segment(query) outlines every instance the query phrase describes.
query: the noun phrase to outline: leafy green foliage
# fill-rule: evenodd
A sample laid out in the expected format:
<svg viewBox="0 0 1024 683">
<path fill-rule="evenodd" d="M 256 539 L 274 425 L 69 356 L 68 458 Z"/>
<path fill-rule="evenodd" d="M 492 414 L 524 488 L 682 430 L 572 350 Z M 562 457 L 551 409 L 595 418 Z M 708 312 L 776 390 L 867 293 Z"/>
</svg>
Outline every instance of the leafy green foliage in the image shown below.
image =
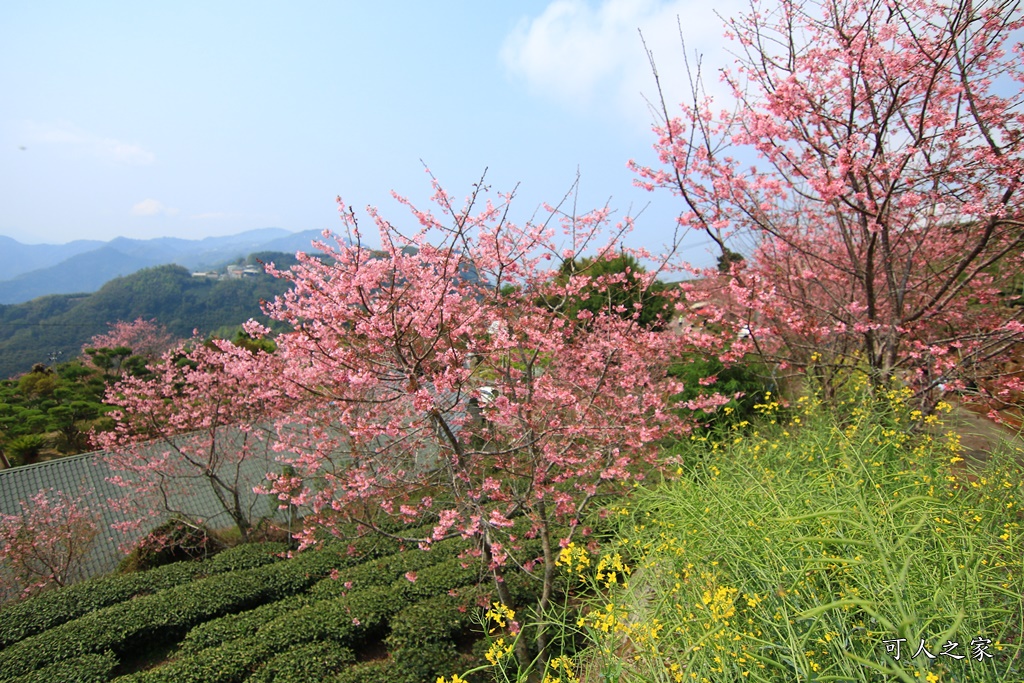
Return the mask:
<svg viewBox="0 0 1024 683">
<path fill-rule="evenodd" d="M 471 625 L 478 606 L 494 599 L 489 575 L 476 560 L 460 558 L 470 544 L 461 537 L 438 542 L 428 552 L 406 547 L 391 537 L 372 536 L 332 543 L 283 561 L 284 543 L 242 545 L 200 562 L 179 562 L 147 571 L 95 580 L 43 594 L 0 611 L 0 680 L 50 681 L 63 680 L 107 681 L 114 670 L 135 670 L 155 652 L 175 647 L 170 662 L 118 678 L 119 683 L 230 683 L 246 681 L 423 680 L 424 672 L 445 673 L 449 665 L 459 668 L 479 664 L 480 652 L 469 654 L 477 637 Z M 536 597 L 532 580 L 513 572 L 507 575 L 506 585 L 513 600 L 527 602 Z M 390 651 L 387 663 L 355 664 L 355 651 L 384 646 Z M 432 526 L 401 530 L 413 538 L 429 533 Z M 429 646 L 429 662 L 417 661 L 418 646 Z M 540 553 L 540 541 L 528 540 L 526 551 Z"/>
<path fill-rule="evenodd" d="M 393 661 L 389 659 L 363 662 L 347 668 L 331 679 L 331 683 L 390 683 L 395 680 L 397 674 L 396 667 Z"/>
<path fill-rule="evenodd" d="M 590 257 L 566 260 L 560 269 L 559 282 L 568 283 L 574 274 L 585 274 L 595 280 L 576 295 L 556 301 L 548 301 L 549 306 L 564 306 L 566 311 L 574 318 L 584 311 L 594 314 L 609 310 L 618 311 L 621 316 L 627 317 L 633 314 L 638 303 L 640 310 L 638 322 L 644 327 L 660 329 L 672 314 L 671 300 L 663 294 L 668 290 L 668 285 L 656 280 L 647 288 L 638 276 L 646 272 L 634 256 L 622 252 L 612 258 Z"/>
<path fill-rule="evenodd" d="M 27 434 L 16 437 L 10 441 L 6 448 L 12 465 L 28 464 L 36 461 L 45 444 L 43 437 L 37 434 Z"/>
<path fill-rule="evenodd" d="M 199 577 L 254 568 L 279 561 L 281 553 L 287 549 L 284 544 L 252 544 L 227 550 L 203 562 L 179 563 L 140 573 L 94 579 L 38 595 L 28 601 L 9 604 L 0 609 L 0 648 L 5 648 L 17 642 L 97 610 L 193 581 Z"/>
<path fill-rule="evenodd" d="M 274 657 L 248 679 L 253 683 L 321 683 L 331 674 L 354 662 L 355 656 L 351 650 L 331 642 L 314 642 L 299 646 Z"/>
<path fill-rule="evenodd" d="M 101 402 L 105 385 L 103 379 L 98 373 L 75 361 L 52 368 L 39 363 L 17 380 L 0 380 L 0 449 L 4 449 L 14 465 L 34 462 L 47 448 L 64 453 L 76 453 L 88 449 L 88 433 L 91 428 L 101 427 L 107 407 Z"/>
<path fill-rule="evenodd" d="M 113 652 L 108 651 L 100 654 L 89 654 L 77 658 L 56 663 L 25 675 L 10 680 L 10 683 L 104 683 L 109 680 L 112 673 L 118 665 L 118 661 Z"/>
<path fill-rule="evenodd" d="M 212 555 L 223 548 L 207 529 L 198 527 L 179 519 L 170 519 L 151 531 L 129 554 L 122 562 L 119 569 L 124 572 L 141 571 L 180 561 L 202 559 Z"/>
<path fill-rule="evenodd" d="M 461 599 L 443 593 L 418 602 L 399 612 L 391 622 L 391 634 L 385 639 L 395 667 L 393 680 L 397 683 L 416 683 L 433 680 L 442 675 L 471 668 L 474 663 L 461 657 L 457 649 L 457 643 L 464 631 L 469 638 L 474 611 L 466 609 Z"/>
<path fill-rule="evenodd" d="M 12 645 L 0 653 L 0 677 L 25 674 L 50 663 L 81 655 L 112 650 L 120 656 L 135 655 L 161 643 L 179 641 L 192 627 L 219 616 L 248 609 L 304 591 L 334 568 L 340 560 L 338 552 L 324 550 L 302 554 L 288 562 L 212 576 L 95 611 Z"/>
<path fill-rule="evenodd" d="M 697 422 L 706 427 L 748 420 L 754 415 L 754 407 L 773 386 L 765 369 L 749 363 L 726 365 L 715 357 L 692 356 L 678 359 L 669 369 L 669 374 L 684 383 L 684 391 L 673 398 L 678 405 L 717 393 L 734 398 L 714 412 L 699 410 L 693 412 Z M 713 376 L 717 381 L 705 386 L 700 381 Z"/>
</svg>

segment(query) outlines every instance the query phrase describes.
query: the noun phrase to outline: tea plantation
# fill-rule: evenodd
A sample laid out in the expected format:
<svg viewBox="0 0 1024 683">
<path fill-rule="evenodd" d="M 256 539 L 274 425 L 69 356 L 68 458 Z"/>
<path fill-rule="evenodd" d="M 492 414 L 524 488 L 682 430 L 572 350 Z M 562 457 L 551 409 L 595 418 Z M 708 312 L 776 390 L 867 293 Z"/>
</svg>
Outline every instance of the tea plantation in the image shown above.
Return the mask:
<svg viewBox="0 0 1024 683">
<path fill-rule="evenodd" d="M 121 683 L 346 682 L 388 681 L 418 683 L 452 671 L 463 671 L 483 662 L 480 627 L 472 622 L 493 597 L 493 581 L 476 560 L 459 559 L 468 544 L 460 538 L 436 543 L 430 551 L 406 548 L 390 538 L 376 537 L 324 546 L 287 557 L 286 545 L 270 543 L 243 545 L 198 562 L 180 562 L 137 573 L 110 576 L 51 591 L 0 609 L 0 681 L 46 683 L 117 681 Z M 521 604 L 536 599 L 526 577 L 512 574 L 507 581 L 512 596 Z"/>
</svg>

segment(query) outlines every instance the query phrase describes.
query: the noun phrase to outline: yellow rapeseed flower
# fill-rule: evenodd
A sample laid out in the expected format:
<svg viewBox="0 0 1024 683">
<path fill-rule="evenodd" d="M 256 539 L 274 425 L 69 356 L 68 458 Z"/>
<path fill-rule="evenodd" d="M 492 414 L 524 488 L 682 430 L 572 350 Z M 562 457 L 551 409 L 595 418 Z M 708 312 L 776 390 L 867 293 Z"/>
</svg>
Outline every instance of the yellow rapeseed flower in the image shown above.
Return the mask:
<svg viewBox="0 0 1024 683">
<path fill-rule="evenodd" d="M 510 644 L 506 646 L 505 643 L 504 638 L 499 638 L 493 643 L 492 643 L 484 657 L 493 665 L 496 665 L 500 660 L 507 656 L 512 652 L 513 646 Z"/>
<path fill-rule="evenodd" d="M 514 619 L 515 613 L 512 609 L 501 603 L 495 602 L 492 609 L 485 613 L 485 617 L 494 621 L 498 626 L 502 628 L 506 626 L 506 620 L 511 621 Z"/>
</svg>

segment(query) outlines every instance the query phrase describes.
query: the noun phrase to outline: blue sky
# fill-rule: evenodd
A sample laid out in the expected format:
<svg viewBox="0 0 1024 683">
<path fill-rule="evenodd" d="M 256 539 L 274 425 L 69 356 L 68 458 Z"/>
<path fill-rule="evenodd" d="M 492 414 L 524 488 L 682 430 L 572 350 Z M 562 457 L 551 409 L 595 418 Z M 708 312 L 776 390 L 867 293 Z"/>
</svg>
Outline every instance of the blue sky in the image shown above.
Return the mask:
<svg viewBox="0 0 1024 683">
<path fill-rule="evenodd" d="M 627 160 L 653 162 L 651 120 L 644 98 L 656 95 L 637 29 L 642 29 L 673 99 L 682 99 L 684 75 L 676 16 L 680 17 L 688 51 L 700 50 L 710 66 L 725 65 L 721 22 L 702 1 L 557 0 L 553 2 L 190 2 L 172 3 L 80 2 L 7 2 L 0 11 L 0 233 L 30 243 L 59 243 L 82 238 L 178 236 L 196 238 L 272 226 L 293 230 L 339 228 L 334 196 L 360 208 L 375 204 L 395 223 L 408 217 L 389 195 L 392 189 L 425 206 L 431 192 L 421 158 L 451 194 L 463 198 L 484 170 L 494 190 L 519 188 L 514 220 L 527 220 L 543 201 L 557 202 L 581 172 L 580 208 L 591 208 L 609 203 L 619 217 L 646 207 L 629 242 L 656 250 L 668 237 L 680 204 L 667 193 L 649 193 L 633 188 Z M 705 241 L 693 239 L 690 261 L 709 262 Z M 714 5 L 726 15 L 739 3 Z"/>
</svg>

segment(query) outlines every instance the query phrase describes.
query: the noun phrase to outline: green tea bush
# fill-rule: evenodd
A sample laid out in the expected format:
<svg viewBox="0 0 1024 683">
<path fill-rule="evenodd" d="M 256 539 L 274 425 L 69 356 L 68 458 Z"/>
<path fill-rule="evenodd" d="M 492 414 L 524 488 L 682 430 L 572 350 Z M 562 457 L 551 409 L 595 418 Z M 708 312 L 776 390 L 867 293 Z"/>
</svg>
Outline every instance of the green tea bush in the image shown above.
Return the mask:
<svg viewBox="0 0 1024 683">
<path fill-rule="evenodd" d="M 403 577 L 386 584 L 357 587 L 334 599 L 319 599 L 268 620 L 262 612 L 249 623 L 245 614 L 232 615 L 221 628 L 203 627 L 193 643 L 186 646 L 188 654 L 167 665 L 129 679 L 134 683 L 157 683 L 183 681 L 208 681 L 212 683 L 233 683 L 256 669 L 271 657 L 310 642 L 331 641 L 354 650 L 365 643 L 384 638 L 394 615 L 426 594 L 434 595 L 471 584 L 479 578 L 479 569 L 461 567 L 460 559 L 453 559 L 418 570 L 415 582 Z M 200 641 L 216 643 L 217 636 L 230 634 L 237 618 L 239 631 L 252 634 L 230 641 L 221 641 L 218 646 L 196 651 Z M 431 554 L 413 552 L 408 554 L 411 561 L 419 555 Z M 250 632 L 256 621 L 262 622 L 255 633 Z M 391 570 L 395 572 L 405 566 L 395 564 Z M 275 606 L 267 606 L 268 614 L 276 610 Z"/>
<path fill-rule="evenodd" d="M 356 661 L 352 651 L 332 642 L 314 642 L 299 646 L 274 657 L 247 680 L 252 683 L 321 683 L 333 674 Z"/>
<path fill-rule="evenodd" d="M 52 662 L 110 649 L 123 657 L 162 642 L 176 642 L 196 625 L 225 614 L 242 611 L 304 591 L 335 568 L 343 559 L 337 552 L 325 550 L 301 554 L 290 561 L 213 576 L 92 612 L 72 621 L 25 639 L 0 652 L 0 677 L 22 675 Z"/>
<path fill-rule="evenodd" d="M 9 680 L 9 683 L 105 683 L 110 680 L 110 676 L 119 663 L 116 657 L 111 651 L 98 654 L 90 654 L 71 660 L 64 661 Z"/>
<path fill-rule="evenodd" d="M 329 683 L 391 683 L 396 680 L 397 673 L 394 663 L 389 659 L 385 659 L 360 663 L 347 667 L 332 678 L 328 679 Z"/>
<path fill-rule="evenodd" d="M 317 600 L 337 597 L 352 590 L 370 586 L 388 585 L 398 577 L 410 571 L 416 571 L 458 556 L 466 548 L 466 542 L 462 539 L 457 538 L 435 543 L 429 552 L 413 549 L 370 560 L 339 570 L 335 578 L 325 579 L 314 586 L 309 592 L 311 599 Z"/>
<path fill-rule="evenodd" d="M 252 544 L 225 551 L 204 562 L 171 564 L 144 572 L 99 578 L 39 594 L 27 601 L 11 604 L 0 609 L 0 649 L 99 609 L 186 583 L 202 576 L 256 567 L 280 561 L 279 553 L 284 549 L 283 544 Z"/>
<path fill-rule="evenodd" d="M 467 608 L 460 599 L 444 594 L 420 601 L 402 610 L 391 621 L 391 632 L 385 641 L 394 664 L 393 681 L 397 683 L 417 683 L 434 680 L 439 676 L 473 667 L 477 662 L 460 655 L 457 649 L 460 639 L 470 642 L 473 638 L 470 632 L 475 610 Z"/>
<path fill-rule="evenodd" d="M 209 648 L 216 647 L 230 641 L 254 635 L 262 626 L 289 612 L 306 605 L 309 599 L 304 595 L 298 595 L 271 603 L 265 604 L 248 611 L 226 615 L 203 623 L 190 630 L 176 652 L 177 656 L 191 656 Z"/>
<path fill-rule="evenodd" d="M 351 566 L 344 566 L 346 562 L 360 562 L 361 555 L 344 555 L 340 557 L 333 578 L 320 579 L 310 590 L 295 598 L 264 605 L 249 611 L 226 615 L 199 625 L 187 634 L 178 651 L 182 655 L 194 655 L 202 650 L 223 644 L 228 641 L 253 635 L 265 624 L 287 613 L 316 601 L 338 598 L 352 591 L 372 586 L 388 586 L 406 572 L 423 568 L 441 559 L 454 557 L 465 544 L 459 538 L 437 544 L 430 552 L 413 551 L 397 553 L 381 558 L 366 560 Z M 361 539 L 361 550 L 382 547 L 370 539 Z"/>
<path fill-rule="evenodd" d="M 223 551 L 219 553 L 202 563 L 205 574 L 235 571 L 253 568 L 278 561 L 285 558 L 289 550 L 288 544 L 280 542 L 268 542 L 264 543 L 257 543 L 243 544 Z"/>
<path fill-rule="evenodd" d="M 327 641 L 353 649 L 370 639 L 383 637 L 389 617 L 398 609 L 389 588 L 371 587 L 335 600 L 324 601 L 290 612 L 267 623 L 253 635 L 230 641 L 175 660 L 164 666 L 117 680 L 121 683 L 239 683 L 276 656 L 312 642 Z"/>
</svg>

